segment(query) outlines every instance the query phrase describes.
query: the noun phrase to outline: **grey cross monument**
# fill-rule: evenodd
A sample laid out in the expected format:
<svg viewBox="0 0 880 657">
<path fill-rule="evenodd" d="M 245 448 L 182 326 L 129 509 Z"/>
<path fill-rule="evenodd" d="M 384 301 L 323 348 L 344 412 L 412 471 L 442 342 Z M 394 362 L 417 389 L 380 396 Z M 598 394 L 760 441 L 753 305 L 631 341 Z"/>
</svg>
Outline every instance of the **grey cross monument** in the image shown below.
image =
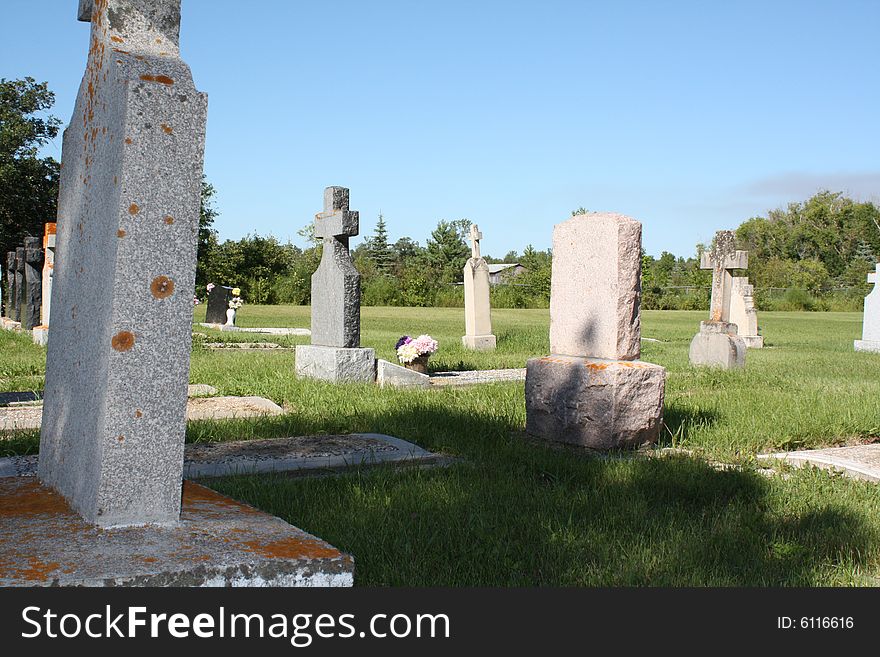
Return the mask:
<svg viewBox="0 0 880 657">
<path fill-rule="evenodd" d="M 736 249 L 734 231 L 718 231 L 712 249 L 701 254 L 701 269 L 711 269 L 713 273 L 710 309 L 710 321 L 701 322 L 700 331 L 692 341 L 689 352 L 691 365 L 718 367 L 725 369 L 743 367 L 745 363 L 746 344 L 738 335 L 738 327 L 730 322 L 731 296 L 733 292 L 734 283 L 731 270 L 748 268 L 748 252 Z"/>
<path fill-rule="evenodd" d="M 371 382 L 376 380 L 375 350 L 360 347 L 360 275 L 354 266 L 349 250 L 349 239 L 359 233 L 359 212 L 350 210 L 349 189 L 332 185 L 324 190 L 324 210 L 315 217 L 315 235 L 323 241 L 322 259 L 312 278 L 311 345 L 297 345 L 295 370 L 298 376 L 336 382 Z"/>
<path fill-rule="evenodd" d="M 487 263 L 480 253 L 480 241 L 483 236 L 477 225 L 473 224 L 470 231 L 470 235 L 472 243 L 472 257 L 466 262 L 463 272 L 465 307 L 465 319 L 466 331 L 462 339 L 462 343 L 465 348 L 473 350 L 490 351 L 496 349 L 496 336 L 492 335 L 489 272 Z"/>
</svg>

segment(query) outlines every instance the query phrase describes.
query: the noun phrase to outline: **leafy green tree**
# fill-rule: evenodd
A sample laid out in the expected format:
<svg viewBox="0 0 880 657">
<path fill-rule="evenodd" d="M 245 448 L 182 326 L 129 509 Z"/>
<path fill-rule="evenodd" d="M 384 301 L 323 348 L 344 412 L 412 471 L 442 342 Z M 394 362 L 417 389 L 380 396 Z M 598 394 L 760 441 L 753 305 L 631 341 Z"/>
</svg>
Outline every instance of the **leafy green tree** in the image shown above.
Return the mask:
<svg viewBox="0 0 880 657">
<path fill-rule="evenodd" d="M 465 236 L 471 225 L 467 219 L 449 222 L 441 220 L 427 241 L 427 259 L 429 264 L 442 283 L 461 282 L 465 263 L 469 257 L 471 251 L 465 240 Z"/>
<path fill-rule="evenodd" d="M 44 223 L 55 221 L 60 167 L 58 162 L 51 157 L 39 158 L 39 149 L 57 136 L 61 120 L 45 113 L 54 105 L 54 93 L 49 90 L 47 83 L 37 83 L 32 77 L 19 80 L 0 79 L 0 252 L 3 256 L 22 242 L 25 235 L 42 236 Z"/>
</svg>

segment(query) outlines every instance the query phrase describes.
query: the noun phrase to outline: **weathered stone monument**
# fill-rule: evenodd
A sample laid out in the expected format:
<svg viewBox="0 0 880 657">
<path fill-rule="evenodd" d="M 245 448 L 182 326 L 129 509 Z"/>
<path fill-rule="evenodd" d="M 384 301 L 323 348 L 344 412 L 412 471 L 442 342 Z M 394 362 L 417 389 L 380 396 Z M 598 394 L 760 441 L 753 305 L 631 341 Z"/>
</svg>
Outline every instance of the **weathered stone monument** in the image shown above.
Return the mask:
<svg viewBox="0 0 880 657">
<path fill-rule="evenodd" d="M 576 216 L 554 227 L 551 293 L 551 356 L 528 360 L 526 384 L 527 432 L 544 438 L 597 449 L 633 448 L 656 442 L 661 428 L 665 385 L 665 368 L 640 360 L 641 224 L 629 217 L 610 213 L 593 213 Z"/>
<path fill-rule="evenodd" d="M 744 342 L 748 348 L 763 348 L 764 340 L 759 331 L 757 312 L 754 300 L 754 286 L 749 284 L 748 277 L 733 277 L 730 301 L 729 322 L 737 326 L 737 333 Z"/>
<path fill-rule="evenodd" d="M 746 344 L 738 334 L 738 327 L 730 321 L 731 296 L 733 292 L 733 278 L 731 270 L 748 268 L 748 252 L 736 249 L 734 231 L 718 231 L 712 249 L 701 254 L 701 268 L 713 270 L 710 312 L 710 321 L 700 323 L 700 330 L 690 344 L 689 358 L 692 365 L 717 367 L 725 369 L 743 367 L 745 363 Z"/>
<path fill-rule="evenodd" d="M 232 298 L 232 287 L 216 285 L 208 292 L 205 323 L 222 325 L 226 323 L 227 319 L 227 311 L 229 308 L 229 302 Z"/>
<path fill-rule="evenodd" d="M 4 277 L 5 291 L 5 300 L 3 312 L 3 316 L 10 320 L 14 320 L 16 293 L 15 287 L 16 271 L 16 255 L 15 251 L 9 251 L 6 254 Z"/>
<path fill-rule="evenodd" d="M 855 351 L 880 353 L 880 264 L 876 264 L 876 270 L 868 275 L 868 282 L 875 285 L 864 301 L 863 332 L 862 340 L 855 340 L 854 345 Z"/>
<path fill-rule="evenodd" d="M 15 287 L 14 314 L 12 318 L 17 322 L 23 323 L 24 307 L 26 296 L 26 247 L 16 247 L 15 272 Z"/>
<path fill-rule="evenodd" d="M 474 223 L 471 227 L 472 255 L 464 267 L 464 279 L 465 320 L 466 330 L 462 340 L 463 345 L 466 349 L 485 351 L 494 350 L 496 346 L 496 338 L 492 333 L 490 295 L 490 285 L 488 265 L 480 252 L 480 242 L 482 234 Z"/>
<path fill-rule="evenodd" d="M 48 329 L 51 312 L 51 294 L 54 270 L 57 223 L 46 223 L 43 241 L 43 248 L 44 256 L 42 274 L 42 297 L 40 325 L 33 328 L 33 342 L 45 346 L 48 342 Z"/>
<path fill-rule="evenodd" d="M 374 349 L 360 348 L 360 275 L 354 266 L 349 250 L 349 239 L 359 233 L 359 213 L 349 209 L 349 189 L 342 187 L 327 187 L 324 193 L 324 211 L 315 216 L 316 237 L 323 239 L 322 259 L 312 278 L 311 345 L 297 345 L 295 355 L 297 376 L 336 382 L 372 382 L 376 380 L 376 361 Z"/>
<path fill-rule="evenodd" d="M 25 330 L 31 330 L 40 324 L 42 297 L 42 274 L 44 255 L 40 239 L 35 237 L 26 237 L 25 242 L 25 252 L 24 293 L 22 297 L 21 328 Z"/>
<path fill-rule="evenodd" d="M 58 209 L 57 262 L 53 289 L 38 473 L 40 482 L 18 478 L 0 479 L 5 511 L 0 517 L 0 585 L 82 585 L 237 586 L 350 585 L 353 561 L 327 544 L 279 520 L 182 479 L 196 251 L 207 100 L 194 86 L 189 68 L 179 57 L 180 0 L 80 0 L 79 19 L 91 22 L 91 48 L 71 125 L 65 130 Z"/>
</svg>

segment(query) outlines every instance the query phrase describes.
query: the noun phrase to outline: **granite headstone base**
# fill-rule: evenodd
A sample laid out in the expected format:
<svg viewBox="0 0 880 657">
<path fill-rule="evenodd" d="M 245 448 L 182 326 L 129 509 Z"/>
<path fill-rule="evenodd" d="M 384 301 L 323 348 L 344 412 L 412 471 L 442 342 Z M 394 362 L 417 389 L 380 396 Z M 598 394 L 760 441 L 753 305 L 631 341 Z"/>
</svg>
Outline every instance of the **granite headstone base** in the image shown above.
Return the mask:
<svg viewBox="0 0 880 657">
<path fill-rule="evenodd" d="M 374 349 L 368 348 L 349 348 L 314 345 L 297 345 L 295 352 L 295 373 L 300 377 L 338 383 L 349 382 L 372 383 L 376 381 L 376 358 Z"/>
<path fill-rule="evenodd" d="M 700 327 L 700 331 L 692 340 L 689 351 L 689 359 L 691 364 L 698 367 L 714 367 L 724 369 L 735 369 L 744 367 L 747 347 L 743 339 L 737 335 L 737 325 L 725 322 L 711 322 L 702 321 Z"/>
<path fill-rule="evenodd" d="M 377 382 L 380 387 L 431 387 L 431 380 L 429 376 L 401 366 L 382 359 L 377 360 Z"/>
<path fill-rule="evenodd" d="M 476 336 L 466 335 L 462 337 L 462 344 L 466 349 L 478 351 L 490 351 L 496 348 L 496 335 L 484 335 Z"/>
<path fill-rule="evenodd" d="M 763 336 L 757 335 L 742 335 L 738 336 L 745 342 L 747 348 L 754 349 L 759 349 L 764 347 L 764 340 Z"/>
<path fill-rule="evenodd" d="M 32 338 L 34 343 L 41 346 L 48 346 L 48 332 L 49 330 L 47 326 L 38 326 L 33 328 L 32 334 Z"/>
<path fill-rule="evenodd" d="M 856 352 L 863 352 L 880 353 L 880 341 L 860 340 L 854 340 L 854 348 Z"/>
<path fill-rule="evenodd" d="M 86 522 L 60 495 L 31 477 L 9 477 L 0 479 L 0 496 L 7 504 L 0 518 L 0 586 L 130 586 L 233 587 L 352 586 L 354 560 L 329 544 L 270 515 L 191 482 L 184 482 L 180 522 L 172 527 L 138 526 L 105 530 Z"/>
<path fill-rule="evenodd" d="M 625 361 L 555 355 L 532 359 L 527 362 L 525 393 L 527 416 L 526 432 L 537 437 L 599 450 L 626 449 L 636 448 L 657 442 L 661 430 L 665 387 L 665 368 L 641 361 Z"/>
</svg>

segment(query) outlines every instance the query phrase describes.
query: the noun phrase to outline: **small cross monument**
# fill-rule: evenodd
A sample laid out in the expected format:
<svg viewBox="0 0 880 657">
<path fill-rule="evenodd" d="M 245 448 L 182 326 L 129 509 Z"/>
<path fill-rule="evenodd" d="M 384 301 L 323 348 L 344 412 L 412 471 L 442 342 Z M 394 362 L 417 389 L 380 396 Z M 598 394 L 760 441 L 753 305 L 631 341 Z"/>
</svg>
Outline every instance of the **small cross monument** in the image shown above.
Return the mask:
<svg viewBox="0 0 880 657">
<path fill-rule="evenodd" d="M 360 274 L 354 266 L 349 250 L 349 240 L 359 233 L 359 212 L 350 210 L 349 189 L 332 185 L 324 190 L 324 210 L 315 216 L 315 235 L 323 241 L 323 254 L 318 268 L 312 277 L 311 345 L 301 345 L 296 347 L 296 371 L 299 376 L 336 382 L 351 381 L 367 382 L 376 380 L 375 350 L 360 348 Z"/>
<path fill-rule="evenodd" d="M 748 265 L 748 252 L 736 249 L 734 231 L 718 231 L 715 236 L 713 247 L 701 255 L 701 269 L 713 270 L 709 322 L 701 322 L 700 331 L 692 341 L 689 354 L 691 364 L 698 366 L 714 366 L 726 369 L 744 366 L 746 345 L 738 335 L 738 330 L 735 324 L 730 323 L 731 307 L 731 300 L 734 288 L 734 282 L 731 270 L 746 269 Z"/>
<path fill-rule="evenodd" d="M 496 336 L 492 335 L 489 268 L 480 251 L 480 242 L 483 236 L 477 225 L 472 223 L 470 230 L 470 237 L 472 244 L 472 256 L 466 263 L 463 271 L 466 333 L 462 338 L 462 344 L 466 349 L 484 351 L 494 350 L 496 346 Z"/>
<path fill-rule="evenodd" d="M 863 331 L 863 339 L 855 341 L 855 351 L 880 353 L 880 264 L 877 264 L 874 272 L 868 274 L 867 281 L 874 284 L 873 289 L 865 299 L 864 306 Z"/>
</svg>

